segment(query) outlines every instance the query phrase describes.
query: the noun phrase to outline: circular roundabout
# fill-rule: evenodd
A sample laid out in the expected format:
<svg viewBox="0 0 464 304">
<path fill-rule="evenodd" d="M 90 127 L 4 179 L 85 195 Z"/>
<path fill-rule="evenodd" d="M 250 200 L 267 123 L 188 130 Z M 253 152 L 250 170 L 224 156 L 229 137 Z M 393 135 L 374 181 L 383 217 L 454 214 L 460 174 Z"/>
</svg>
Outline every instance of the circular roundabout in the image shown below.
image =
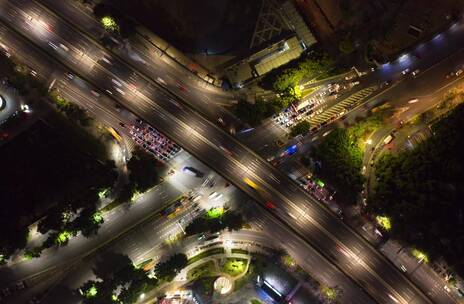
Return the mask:
<svg viewBox="0 0 464 304">
<path fill-rule="evenodd" d="M 215 291 L 222 295 L 229 293 L 232 289 L 233 285 L 232 281 L 228 278 L 224 276 L 221 276 L 217 278 L 214 283 L 214 287 Z"/>
</svg>

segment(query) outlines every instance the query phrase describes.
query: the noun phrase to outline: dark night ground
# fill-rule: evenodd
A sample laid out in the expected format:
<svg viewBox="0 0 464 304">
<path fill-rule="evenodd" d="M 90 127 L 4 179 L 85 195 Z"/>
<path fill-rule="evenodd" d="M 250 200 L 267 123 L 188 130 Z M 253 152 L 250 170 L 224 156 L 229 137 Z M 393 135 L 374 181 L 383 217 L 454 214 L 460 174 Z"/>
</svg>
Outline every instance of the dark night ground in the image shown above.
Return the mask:
<svg viewBox="0 0 464 304">
<path fill-rule="evenodd" d="M 248 49 L 250 41 L 261 4 L 261 0 L 203 0 L 199 1 L 189 0 L 108 0 L 104 2 L 119 8 L 123 12 L 137 20 L 158 35 L 182 51 L 189 53 L 204 53 L 206 49 L 213 54 L 234 53 Z"/>
<path fill-rule="evenodd" d="M 76 150 L 71 141 L 63 137 L 56 130 L 49 127 L 41 121 L 39 121 L 27 131 L 19 135 L 0 149 L 0 166 L 1 170 L 0 181 L 0 222 L 14 221 L 18 225 L 29 224 L 31 220 L 36 220 L 52 205 L 66 200 L 62 193 L 67 192 L 69 196 L 78 197 L 83 191 L 92 187 L 94 179 L 88 177 L 104 175 L 106 171 L 101 164 L 91 157 Z"/>
</svg>

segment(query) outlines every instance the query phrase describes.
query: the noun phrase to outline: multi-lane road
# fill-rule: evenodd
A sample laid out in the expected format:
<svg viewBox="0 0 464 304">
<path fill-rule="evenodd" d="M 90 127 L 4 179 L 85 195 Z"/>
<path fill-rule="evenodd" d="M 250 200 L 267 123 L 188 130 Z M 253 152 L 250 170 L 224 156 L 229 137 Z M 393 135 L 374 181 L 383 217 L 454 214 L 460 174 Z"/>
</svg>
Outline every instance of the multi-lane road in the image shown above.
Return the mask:
<svg viewBox="0 0 464 304">
<path fill-rule="evenodd" d="M 162 89 L 112 56 L 93 41 L 85 37 L 31 1 L 2 1 L 0 3 L 0 18 L 12 30 L 23 36 L 68 67 L 73 74 L 78 74 L 83 78 L 118 100 L 129 109 L 166 134 L 198 158 L 219 172 L 256 200 L 264 204 L 270 200 L 278 208 L 268 211 L 273 213 L 290 227 L 294 233 L 301 236 L 329 260 L 361 286 L 380 303 L 432 303 L 431 299 L 418 289 L 378 252 L 365 241 L 331 214 L 332 213 L 297 187 L 293 182 L 250 150 L 191 109 L 179 103 L 177 97 Z M 257 185 L 253 189 L 243 181 L 247 178 Z M 115 86 L 115 80 L 122 84 Z M 438 302 L 448 303 L 441 300 L 433 299 Z"/>
<path fill-rule="evenodd" d="M 109 248 L 98 250 L 102 244 L 113 242 L 110 246 L 119 252 L 129 255 L 136 262 L 162 255 L 165 250 L 159 250 L 166 237 L 181 231 L 177 224 L 179 218 L 161 219 L 152 213 L 181 193 L 196 189 L 203 180 L 192 177 L 178 170 L 166 183 L 161 185 L 138 200 L 133 207 L 128 210 L 122 207 L 104 215 L 105 221 L 97 236 L 87 240 L 81 236 L 71 240 L 67 246 L 59 249 L 45 250 L 39 258 L 28 261 L 17 260 L 8 266 L 0 268 L 0 288 L 11 286 L 15 282 L 22 280 L 41 283 L 32 283 L 25 293 L 16 294 L 7 300 L 12 303 L 24 303 L 34 295 L 39 294 L 53 286 L 57 279 L 61 282 L 46 295 L 46 301 L 53 303 L 78 303 L 80 298 L 74 298 L 70 292 L 81 285 L 83 281 L 93 278 L 91 270 L 94 259 L 88 260 L 89 254 L 99 256 Z M 224 182 L 201 163 L 197 161 L 186 153 L 182 153 L 169 163 L 174 168 L 179 169 L 186 165 L 192 166 L 204 172 L 206 176 L 215 178 L 219 189 L 209 188 L 207 193 L 202 193 L 205 198 L 212 190 L 224 194 L 223 199 L 244 203 L 246 200 L 245 209 L 253 211 L 259 227 L 272 233 L 271 239 L 275 242 L 275 246 L 285 248 L 299 263 L 308 272 L 317 274 L 317 279 L 329 286 L 339 286 L 343 291 L 340 300 L 344 303 L 372 303 L 373 301 L 346 276 L 298 236 L 292 235 L 288 227 L 270 214 L 256 210 L 255 205 L 241 195 L 232 195 L 238 192 L 231 186 L 224 188 Z M 125 110 L 119 111 L 113 107 L 114 100 L 106 96 L 95 97 L 90 90 L 96 89 L 81 79 L 67 77 L 67 72 L 50 58 L 32 48 L 27 40 L 20 38 L 0 25 L 0 41 L 8 43 L 9 49 L 19 61 L 37 71 L 37 77 L 53 82 L 63 96 L 87 110 L 100 121 L 119 129 L 121 134 L 126 134 L 127 130 L 119 125 L 120 120 L 126 124 L 136 121 L 135 117 Z M 145 222 L 137 224 L 151 213 L 153 218 Z M 190 216 L 188 207 L 180 216 Z M 34 235 L 33 242 L 40 242 L 40 236 Z M 178 251 L 189 249 L 177 246 Z M 128 227 L 135 227 L 126 234 Z"/>
<path fill-rule="evenodd" d="M 216 122 L 220 118 L 226 129 L 230 132 L 241 129 L 244 125 L 226 110 L 236 102 L 234 95 L 201 80 L 190 72 L 183 68 L 151 43 L 147 38 L 138 33 L 131 38 L 130 44 L 112 34 L 112 41 L 119 41 L 118 44 L 114 43 L 111 53 L 121 59 L 118 64 L 125 64 L 159 84 L 164 86 L 209 118 L 209 120 Z M 90 38 L 101 41 L 101 37 L 107 37 L 111 35 L 104 30 L 94 16 L 76 2 L 56 1 L 40 1 L 41 4 L 59 13 L 62 18 L 72 24 L 79 24 L 79 30 Z"/>
</svg>

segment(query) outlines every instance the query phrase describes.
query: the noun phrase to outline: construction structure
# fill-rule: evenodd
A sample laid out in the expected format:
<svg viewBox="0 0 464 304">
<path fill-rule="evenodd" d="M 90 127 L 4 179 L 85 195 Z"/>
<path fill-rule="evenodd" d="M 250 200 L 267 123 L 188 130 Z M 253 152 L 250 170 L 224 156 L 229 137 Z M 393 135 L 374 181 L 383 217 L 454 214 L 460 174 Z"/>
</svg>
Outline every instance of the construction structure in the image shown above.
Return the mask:
<svg viewBox="0 0 464 304">
<path fill-rule="evenodd" d="M 262 0 L 261 8 L 250 43 L 250 48 L 247 53 L 234 59 L 225 65 L 225 72 L 229 81 L 234 88 L 240 88 L 252 82 L 270 71 L 295 59 L 301 56 L 306 48 L 316 43 L 316 40 L 297 9 L 293 0 L 280 1 L 276 0 Z"/>
</svg>

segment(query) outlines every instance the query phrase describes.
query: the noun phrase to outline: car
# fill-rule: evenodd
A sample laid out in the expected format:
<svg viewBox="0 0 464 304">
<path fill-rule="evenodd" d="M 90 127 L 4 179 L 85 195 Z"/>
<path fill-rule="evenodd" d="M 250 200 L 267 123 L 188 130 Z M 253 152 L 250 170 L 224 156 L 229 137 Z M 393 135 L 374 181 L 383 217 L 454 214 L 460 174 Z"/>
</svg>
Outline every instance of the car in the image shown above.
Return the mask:
<svg viewBox="0 0 464 304">
<path fill-rule="evenodd" d="M 118 80 L 114 79 L 110 80 L 116 85 L 119 87 L 122 87 L 122 85 Z"/>
<path fill-rule="evenodd" d="M 177 85 L 178 89 L 180 89 L 182 91 L 186 92 L 187 91 L 186 87 L 179 83 Z"/>
<path fill-rule="evenodd" d="M 91 90 L 92 95 L 93 95 L 98 98 L 99 96 L 100 98 L 100 94 L 97 92 L 93 90 Z"/>
<path fill-rule="evenodd" d="M 216 192 L 212 192 L 208 197 L 209 199 L 213 199 L 217 197 L 219 194 Z"/>
<path fill-rule="evenodd" d="M 105 57 L 102 57 L 101 60 L 102 60 L 108 64 L 111 64 L 110 60 Z"/>
<path fill-rule="evenodd" d="M 67 52 L 68 50 L 69 52 L 69 48 L 66 46 L 60 43 L 60 45 L 59 45 L 63 50 Z"/>
<path fill-rule="evenodd" d="M 125 92 L 119 88 L 115 87 L 114 87 L 116 91 L 120 93 L 120 94 L 124 96 L 125 94 Z"/>
<path fill-rule="evenodd" d="M 25 281 L 20 281 L 16 283 L 16 289 L 19 290 L 25 289 L 26 287 Z"/>
<path fill-rule="evenodd" d="M 401 72 L 401 74 L 406 75 L 408 72 L 409 74 L 410 69 L 408 68 L 407 68 Z"/>
<path fill-rule="evenodd" d="M 215 234 L 211 235 L 207 237 L 206 237 L 205 241 L 210 241 L 215 239 L 219 237 L 219 236 L 218 234 Z"/>
<path fill-rule="evenodd" d="M 162 83 L 162 84 L 166 85 L 166 84 L 165 80 L 160 77 L 157 77 L 157 81 Z"/>
<path fill-rule="evenodd" d="M 267 201 L 265 205 L 267 209 L 276 209 L 276 207 L 272 201 Z"/>
<path fill-rule="evenodd" d="M 284 146 L 284 142 L 281 140 L 279 139 L 274 142 L 277 147 L 281 147 Z"/>
<path fill-rule="evenodd" d="M 461 75 L 463 73 L 463 69 L 460 69 L 456 71 L 455 74 L 457 76 Z"/>
<path fill-rule="evenodd" d="M 58 48 L 58 46 L 52 42 L 50 42 L 49 40 L 48 45 L 54 49 L 55 50 L 59 49 Z"/>
<path fill-rule="evenodd" d="M 204 173 L 197 169 L 193 167 L 189 166 L 186 166 L 181 170 L 185 173 L 189 175 L 191 175 L 200 178 L 204 176 Z"/>
<path fill-rule="evenodd" d="M 415 77 L 421 72 L 419 71 L 421 70 L 418 69 L 414 70 L 411 74 L 413 77 Z"/>
<path fill-rule="evenodd" d="M 194 203 L 201 199 L 202 197 L 202 195 L 200 194 L 196 196 L 192 199 L 192 203 L 193 201 Z"/>
</svg>

